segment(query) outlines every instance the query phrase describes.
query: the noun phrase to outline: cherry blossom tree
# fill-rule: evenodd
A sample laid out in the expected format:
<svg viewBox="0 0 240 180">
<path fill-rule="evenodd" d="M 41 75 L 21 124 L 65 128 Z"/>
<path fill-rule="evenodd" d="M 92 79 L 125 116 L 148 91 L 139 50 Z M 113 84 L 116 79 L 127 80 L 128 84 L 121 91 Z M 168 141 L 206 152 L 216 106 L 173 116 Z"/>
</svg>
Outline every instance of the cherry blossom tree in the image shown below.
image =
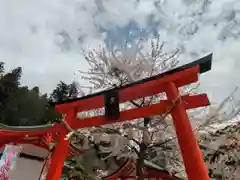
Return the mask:
<svg viewBox="0 0 240 180">
<path fill-rule="evenodd" d="M 70 132 L 67 137 L 75 148 L 82 151 L 87 150 L 79 160 L 84 166 L 86 171 L 100 177 L 112 172 L 118 168 L 126 159 L 126 157 L 134 157 L 136 160 L 136 173 L 139 179 L 143 179 L 143 168 L 145 161 L 153 163 L 175 175 L 181 177 L 185 177 L 184 168 L 171 118 L 169 115 L 172 107 L 170 107 L 169 111 L 164 114 L 150 117 L 137 119 L 132 121 L 90 128 L 78 131 L 74 131 L 65 123 Z M 97 50 L 95 49 L 88 52 L 84 52 L 85 58 L 89 65 L 89 68 L 87 72 L 80 71 L 81 78 L 89 84 L 88 86 L 78 86 L 81 91 L 82 95 L 114 87 L 120 87 L 138 80 L 156 75 L 174 68 L 179 64 L 179 50 L 169 51 L 165 49 L 165 43 L 160 43 L 160 38 L 156 38 L 149 42 L 139 41 L 134 44 L 125 43 L 123 47 L 108 49 L 101 47 Z M 201 134 L 207 131 L 207 127 L 215 123 L 222 123 L 236 116 L 239 112 L 239 103 L 234 101 L 235 90 L 230 96 L 225 99 L 221 104 L 211 106 L 207 108 L 201 108 L 188 113 L 200 143 L 202 138 Z M 121 109 L 146 106 L 160 101 L 166 98 L 164 93 L 124 103 L 120 105 Z M 104 113 L 104 108 L 91 111 L 78 113 L 78 119 L 87 116 L 99 115 Z M 195 93 L 199 84 L 192 85 L 180 89 L 181 94 Z M 95 162 L 95 168 L 89 158 L 99 162 Z M 97 156 L 100 151 L 101 157 Z M 233 106 L 230 109 L 229 104 Z"/>
<path fill-rule="evenodd" d="M 220 180 L 225 179 L 237 180 L 240 176 L 240 152 L 239 148 L 240 148 L 239 138 L 240 116 L 238 115 L 232 120 L 227 123 L 223 126 L 219 128 L 215 129 L 213 128 L 209 133 L 201 134 L 200 144 L 203 151 L 204 156 L 206 164 L 209 170 L 209 174 L 212 179 Z"/>
</svg>

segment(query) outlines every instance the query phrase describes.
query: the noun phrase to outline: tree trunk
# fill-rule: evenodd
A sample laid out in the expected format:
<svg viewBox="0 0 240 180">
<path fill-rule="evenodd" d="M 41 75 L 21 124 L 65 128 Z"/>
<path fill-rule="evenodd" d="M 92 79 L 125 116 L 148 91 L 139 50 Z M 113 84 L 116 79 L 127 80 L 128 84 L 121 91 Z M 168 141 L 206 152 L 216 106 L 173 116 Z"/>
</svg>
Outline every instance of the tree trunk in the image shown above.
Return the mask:
<svg viewBox="0 0 240 180">
<path fill-rule="evenodd" d="M 147 145 L 143 142 L 143 139 L 142 142 L 140 144 L 140 148 L 139 155 L 137 160 L 136 169 L 137 180 L 144 180 L 144 164 L 145 154 L 147 149 Z M 150 122 L 150 118 L 144 118 L 144 127 L 147 128 L 147 127 Z"/>
<path fill-rule="evenodd" d="M 137 180 L 144 180 L 144 158 L 147 147 L 147 146 L 143 143 L 140 144 L 140 149 L 139 156 L 137 160 L 136 169 Z"/>
</svg>

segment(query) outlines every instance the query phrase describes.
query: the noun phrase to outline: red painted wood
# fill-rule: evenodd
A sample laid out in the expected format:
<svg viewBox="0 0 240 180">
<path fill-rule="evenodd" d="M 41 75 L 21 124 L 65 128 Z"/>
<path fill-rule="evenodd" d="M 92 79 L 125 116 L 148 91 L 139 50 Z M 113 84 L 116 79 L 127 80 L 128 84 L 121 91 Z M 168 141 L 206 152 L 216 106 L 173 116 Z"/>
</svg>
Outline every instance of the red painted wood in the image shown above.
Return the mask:
<svg viewBox="0 0 240 180">
<path fill-rule="evenodd" d="M 125 88 L 120 90 L 119 93 L 119 98 L 121 103 L 124 102 L 137 99 L 142 97 L 149 96 L 159 93 L 164 91 L 164 84 L 165 84 L 169 82 L 173 82 L 179 87 L 198 81 L 198 76 L 199 66 L 195 66 L 195 67 L 187 69 L 183 71 L 158 79 L 150 81 L 130 87 Z M 101 96 L 97 96 L 81 100 L 63 104 L 59 105 L 56 106 L 56 108 L 59 112 L 64 113 L 73 108 L 78 110 L 81 111 L 88 111 L 86 110 L 96 109 L 104 106 L 104 97 L 100 95 Z"/>
<path fill-rule="evenodd" d="M 151 177 L 154 178 L 162 178 L 164 180 L 177 180 L 177 178 L 175 177 L 173 177 L 168 174 L 164 172 L 159 171 L 150 169 L 149 168 L 145 168 L 148 170 L 146 170 L 147 172 L 146 177 L 151 178 Z"/>
<path fill-rule="evenodd" d="M 120 169 L 115 173 L 103 179 L 106 180 L 115 180 L 119 178 L 119 179 L 123 180 L 132 179 L 136 179 L 136 176 L 129 175 L 129 173 L 128 172 L 130 168 L 131 173 L 135 168 L 136 163 L 134 159 L 129 159 L 125 166 Z M 153 178 L 165 180 L 177 180 L 176 178 L 171 176 L 165 172 L 157 171 L 150 169 L 146 167 L 145 169 L 145 173 L 144 178 L 147 179 Z"/>
<path fill-rule="evenodd" d="M 62 131 L 64 129 L 64 125 L 62 124 L 55 124 L 55 125 L 48 129 L 33 131 L 34 130 L 26 131 L 28 130 L 24 131 L 19 131 L 5 130 L 1 130 L 0 132 L 0 136 L 3 137 L 3 136 L 7 138 L 14 138 L 21 137 L 23 138 L 27 136 L 28 134 L 28 137 L 38 136 L 42 136 L 46 134 L 47 133 L 54 133 Z"/>
<path fill-rule="evenodd" d="M 155 114 L 161 114 L 165 112 L 170 104 L 171 104 L 171 101 L 166 100 L 162 100 L 159 104 L 152 104 L 152 105 L 140 108 L 135 108 L 128 110 L 122 111 L 118 120 L 107 120 L 106 121 L 105 116 L 99 116 L 86 118 L 74 121 L 72 125 L 73 130 L 74 129 L 87 128 L 85 127 L 97 126 L 125 121 L 131 120 L 143 117 L 147 117 Z M 201 107 L 209 105 L 209 101 L 206 95 L 202 93 L 202 95 L 187 96 L 183 96 L 183 101 L 186 102 L 185 105 L 186 109 L 196 108 L 197 107 Z"/>
<path fill-rule="evenodd" d="M 134 159 L 129 158 L 127 163 L 121 168 L 116 172 L 113 174 L 109 176 L 104 178 L 104 180 L 116 180 L 117 178 L 122 176 L 126 174 L 125 173 L 129 170 L 127 169 L 133 169 L 135 164 L 135 163 Z"/>
<path fill-rule="evenodd" d="M 55 149 L 52 156 L 51 161 L 50 167 L 48 172 L 46 180 L 59 180 L 61 176 L 62 172 L 62 169 L 64 165 L 64 162 L 66 158 L 68 155 L 68 151 L 69 143 L 71 143 L 67 140 L 65 140 L 65 138 L 67 134 L 68 133 L 66 129 L 65 129 L 61 131 L 57 141 Z M 67 115 L 66 117 L 66 121 L 71 127 L 71 124 L 75 118 L 76 114 L 76 112 L 73 108 Z"/>
<path fill-rule="evenodd" d="M 179 146 L 180 144 L 181 153 L 183 158 L 186 171 L 188 178 L 188 180 L 209 180 L 208 172 L 204 162 L 198 145 L 193 131 L 185 108 L 183 104 L 182 103 L 178 103 L 174 108 L 172 112 L 171 113 L 178 140 Z M 173 84 L 175 83 L 170 83 L 167 87 L 167 91 L 166 91 L 168 99 L 170 100 L 174 100 L 179 96 L 179 92 L 177 87 Z"/>
<path fill-rule="evenodd" d="M 150 180 L 177 180 L 176 178 L 170 177 L 172 176 L 165 174 L 167 173 L 162 173 L 160 171 L 158 175 L 150 176 L 146 176 L 145 175 L 144 180 L 152 179 Z M 137 180 L 136 176 L 123 176 L 125 177 L 121 177 L 118 179 L 125 180 Z"/>
</svg>

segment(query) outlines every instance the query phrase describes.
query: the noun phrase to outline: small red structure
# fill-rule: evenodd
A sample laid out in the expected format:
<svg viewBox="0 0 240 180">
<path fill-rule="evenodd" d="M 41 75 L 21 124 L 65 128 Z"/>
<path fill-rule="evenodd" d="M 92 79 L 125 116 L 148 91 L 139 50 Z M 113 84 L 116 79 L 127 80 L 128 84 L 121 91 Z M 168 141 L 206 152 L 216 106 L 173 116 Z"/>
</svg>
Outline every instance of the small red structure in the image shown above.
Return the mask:
<svg viewBox="0 0 240 180">
<path fill-rule="evenodd" d="M 124 180 L 135 180 L 136 178 L 136 171 L 135 173 L 136 167 L 136 163 L 134 159 L 128 159 L 128 160 L 121 168 L 116 171 L 118 172 L 113 173 L 110 175 L 104 178 L 104 180 L 111 180 L 115 179 Z M 144 179 L 146 180 L 150 179 L 155 180 L 180 180 L 179 178 L 172 176 L 167 172 L 165 171 L 160 170 L 152 166 L 148 165 L 145 164 L 144 169 Z"/>
<path fill-rule="evenodd" d="M 210 104 L 206 94 L 180 96 L 178 88 L 198 81 L 198 74 L 203 73 L 211 69 L 212 54 L 209 55 L 191 63 L 172 70 L 165 73 L 124 86 L 124 87 L 112 89 L 77 99 L 63 102 L 55 104 L 57 110 L 62 114 L 66 115 L 66 122 L 70 125 L 72 129 L 79 129 L 124 121 L 129 120 L 133 120 L 138 118 L 147 117 L 158 114 L 162 114 L 168 111 L 172 106 L 171 113 L 182 155 L 187 175 L 189 180 L 209 180 L 209 176 L 191 126 L 186 110 L 206 106 Z M 39 143 L 34 137 L 38 137 L 45 136 L 49 133 L 54 134 L 58 133 L 59 134 L 55 150 L 52 155 L 50 167 L 48 171 L 47 180 L 59 180 L 61 175 L 64 162 L 69 153 L 69 141 L 64 139 L 68 132 L 63 124 L 55 124 L 50 127 L 39 129 L 29 129 L 18 131 L 2 130 L 0 132 L 2 139 L 0 142 L 3 145 L 12 142 L 20 143 L 24 140 L 33 138 L 32 143 L 38 144 L 42 146 L 47 146 L 43 143 Z M 119 103 L 122 103 L 140 98 L 157 94 L 165 92 L 167 96 L 167 100 L 162 100 L 158 104 L 154 104 L 145 107 L 129 109 L 119 112 Z M 78 120 L 76 116 L 76 112 L 86 111 L 99 108 L 105 107 L 105 116 L 88 117 L 84 119 Z M 113 175 L 106 178 L 106 180 L 114 180 L 118 178 L 122 178 L 125 174 L 123 168 Z M 48 141 L 51 137 L 47 135 Z"/>
</svg>

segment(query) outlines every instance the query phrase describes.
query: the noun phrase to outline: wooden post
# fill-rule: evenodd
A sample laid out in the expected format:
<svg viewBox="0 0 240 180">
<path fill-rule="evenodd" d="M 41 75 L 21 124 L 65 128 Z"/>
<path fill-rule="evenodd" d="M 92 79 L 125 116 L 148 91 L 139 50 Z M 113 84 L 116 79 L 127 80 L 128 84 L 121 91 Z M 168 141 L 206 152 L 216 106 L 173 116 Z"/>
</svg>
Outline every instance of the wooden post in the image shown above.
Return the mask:
<svg viewBox="0 0 240 180">
<path fill-rule="evenodd" d="M 183 158 L 186 171 L 188 178 L 188 180 L 209 180 L 208 172 L 203 159 L 202 154 L 197 143 L 195 136 L 193 131 L 185 108 L 183 103 L 181 101 L 175 105 L 171 113 L 177 136 L 179 145 L 180 145 L 181 153 Z M 179 98 L 179 93 L 178 89 L 175 85 L 174 83 L 169 83 L 168 87 L 167 85 L 166 93 L 169 100 L 173 101 Z"/>
<path fill-rule="evenodd" d="M 62 169 L 64 165 L 64 162 L 68 155 L 68 151 L 69 143 L 71 143 L 67 140 L 65 140 L 65 138 L 68 132 L 65 128 L 63 131 L 61 131 L 52 157 L 50 167 L 47 176 L 46 180 L 59 180 L 61 176 L 62 172 Z M 66 121 L 71 127 L 71 123 L 76 119 L 76 114 L 75 110 L 71 110 L 67 113 L 66 117 Z"/>
</svg>

